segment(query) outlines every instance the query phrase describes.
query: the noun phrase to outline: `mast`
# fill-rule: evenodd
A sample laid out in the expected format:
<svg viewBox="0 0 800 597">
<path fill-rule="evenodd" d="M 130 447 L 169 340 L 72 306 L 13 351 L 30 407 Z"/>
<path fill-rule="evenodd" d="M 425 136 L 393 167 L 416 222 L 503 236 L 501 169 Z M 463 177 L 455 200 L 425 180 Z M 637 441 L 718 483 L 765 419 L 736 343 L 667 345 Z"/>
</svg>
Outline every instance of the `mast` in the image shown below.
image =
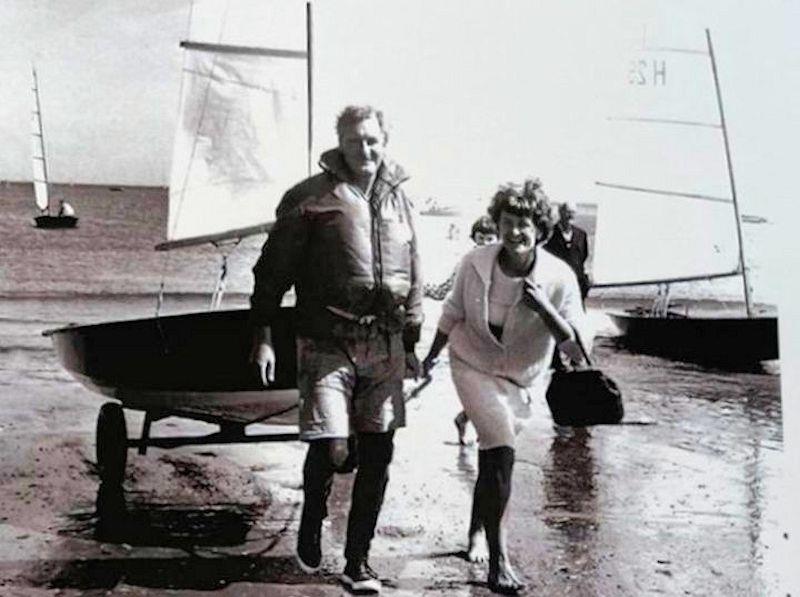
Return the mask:
<svg viewBox="0 0 800 597">
<path fill-rule="evenodd" d="M 313 21 L 312 2 L 308 0 L 306 4 L 307 49 L 306 47 L 307 59 L 307 111 L 308 117 L 307 148 L 308 152 L 307 163 L 308 176 L 312 176 L 313 136 Z"/>
<path fill-rule="evenodd" d="M 33 179 L 35 194 L 37 189 L 40 188 L 44 191 L 45 205 L 44 209 L 49 215 L 50 211 L 50 207 L 47 170 L 44 146 L 43 129 L 42 123 L 40 102 L 38 88 L 38 80 L 35 68 L 32 64 L 33 89 L 35 104 L 34 118 L 36 122 L 36 129 L 32 133 L 36 141 L 33 158 L 34 162 L 34 166 Z M 37 161 L 41 164 L 41 173 L 36 165 Z M 44 186 L 37 187 L 37 183 Z"/>
<path fill-rule="evenodd" d="M 739 250 L 739 259 L 743 284 L 746 311 L 748 317 L 753 317 L 752 301 L 744 252 L 744 247 L 735 182 L 732 165 L 728 134 L 725 119 L 718 74 L 711 38 L 710 31 L 707 27 L 705 32 L 714 81 L 721 128 L 723 136 L 728 175 L 736 222 L 736 227 Z"/>
</svg>

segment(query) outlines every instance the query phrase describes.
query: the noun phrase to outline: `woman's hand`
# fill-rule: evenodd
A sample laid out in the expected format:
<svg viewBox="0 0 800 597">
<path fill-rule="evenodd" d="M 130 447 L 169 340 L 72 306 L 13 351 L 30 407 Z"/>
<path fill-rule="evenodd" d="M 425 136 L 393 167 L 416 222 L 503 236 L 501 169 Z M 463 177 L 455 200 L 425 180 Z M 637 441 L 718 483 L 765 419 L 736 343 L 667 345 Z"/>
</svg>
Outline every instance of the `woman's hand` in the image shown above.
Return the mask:
<svg viewBox="0 0 800 597">
<path fill-rule="evenodd" d="M 425 378 L 429 377 L 431 371 L 437 364 L 439 359 L 437 354 L 435 355 L 431 352 L 429 352 L 424 359 L 422 363 L 422 377 Z"/>
<path fill-rule="evenodd" d="M 437 331 L 428 353 L 424 359 L 422 365 L 422 376 L 426 378 L 430 377 L 430 372 L 437 363 L 439 359 L 439 355 L 446 344 L 449 336 L 437 328 Z"/>
<path fill-rule="evenodd" d="M 523 282 L 523 289 L 522 302 L 527 306 L 536 312 L 540 313 L 547 308 L 550 304 L 546 294 L 540 285 L 534 284 L 526 279 Z"/>
</svg>

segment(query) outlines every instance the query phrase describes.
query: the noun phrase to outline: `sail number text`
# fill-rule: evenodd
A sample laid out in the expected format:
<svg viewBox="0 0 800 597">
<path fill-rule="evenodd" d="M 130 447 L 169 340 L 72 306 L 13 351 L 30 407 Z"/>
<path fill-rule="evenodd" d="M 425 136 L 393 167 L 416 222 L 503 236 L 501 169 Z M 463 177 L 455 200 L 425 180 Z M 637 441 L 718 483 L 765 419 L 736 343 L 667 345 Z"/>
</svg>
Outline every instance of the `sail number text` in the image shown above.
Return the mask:
<svg viewBox="0 0 800 597">
<path fill-rule="evenodd" d="M 647 86 L 665 86 L 667 82 L 667 76 L 666 61 L 657 59 L 648 60 L 644 59 L 638 59 L 629 61 L 628 76 L 628 83 L 632 85 Z"/>
</svg>

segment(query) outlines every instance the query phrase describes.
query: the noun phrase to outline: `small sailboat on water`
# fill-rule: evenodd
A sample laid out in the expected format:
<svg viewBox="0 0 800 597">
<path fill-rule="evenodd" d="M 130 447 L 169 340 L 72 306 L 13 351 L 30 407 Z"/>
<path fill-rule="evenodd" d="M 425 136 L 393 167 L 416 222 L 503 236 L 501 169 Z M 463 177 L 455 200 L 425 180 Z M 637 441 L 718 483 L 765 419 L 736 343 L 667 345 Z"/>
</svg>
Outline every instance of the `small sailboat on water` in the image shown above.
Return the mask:
<svg viewBox="0 0 800 597">
<path fill-rule="evenodd" d="M 34 66 L 32 70 L 32 91 L 34 104 L 32 114 L 32 150 L 33 180 L 35 200 L 39 213 L 34 219 L 36 227 L 45 229 L 64 228 L 73 228 L 78 224 L 78 219 L 72 206 L 65 201 L 61 200 L 57 209 L 53 208 L 53 203 L 51 199 L 48 178 L 47 164 L 45 155 L 41 108 L 37 74 Z"/>
<path fill-rule="evenodd" d="M 728 134 L 710 31 L 706 30 L 706 48 L 677 47 L 644 42 L 631 63 L 625 87 L 613 105 L 621 112 L 608 119 L 607 145 L 603 179 L 594 182 L 599 206 L 595 241 L 594 278 L 598 288 L 656 285 L 660 288 L 653 305 L 608 314 L 621 332 L 624 345 L 636 351 L 716 365 L 753 366 L 762 361 L 778 358 L 778 319 L 753 301 Z M 718 309 L 716 313 L 698 312 L 696 300 L 684 299 L 679 309 L 672 299 L 672 289 L 678 284 L 738 277 L 743 287 L 744 313 Z M 713 82 L 715 94 L 695 95 L 703 82 Z"/>
<path fill-rule="evenodd" d="M 192 5 L 189 39 L 180 43 L 184 53 L 180 106 L 172 161 L 166 241 L 156 248 L 166 250 L 209 243 L 228 250 L 243 238 L 268 231 L 278 203 L 286 189 L 309 174 L 311 135 L 311 5 L 276 1 L 260 4 L 231 0 L 227 2 L 196 2 Z M 257 422 L 292 423 L 296 421 L 295 357 L 292 308 L 283 309 L 284 317 L 272 326 L 277 359 L 275 382 L 265 391 L 247 363 L 252 338 L 246 309 L 219 310 L 225 270 L 224 265 L 210 311 L 70 327 L 48 331 L 63 366 L 85 386 L 117 401 L 102 405 L 97 425 L 97 456 L 102 480 L 117 483 L 122 479 L 128 447 L 172 447 L 189 444 L 287 440 L 295 438 L 297 433 L 245 434 L 245 426 Z M 150 437 L 150 424 L 171 415 L 219 424 L 220 431 L 204 437 Z M 145 411 L 145 420 L 140 439 L 128 440 L 123 408 Z"/>
</svg>

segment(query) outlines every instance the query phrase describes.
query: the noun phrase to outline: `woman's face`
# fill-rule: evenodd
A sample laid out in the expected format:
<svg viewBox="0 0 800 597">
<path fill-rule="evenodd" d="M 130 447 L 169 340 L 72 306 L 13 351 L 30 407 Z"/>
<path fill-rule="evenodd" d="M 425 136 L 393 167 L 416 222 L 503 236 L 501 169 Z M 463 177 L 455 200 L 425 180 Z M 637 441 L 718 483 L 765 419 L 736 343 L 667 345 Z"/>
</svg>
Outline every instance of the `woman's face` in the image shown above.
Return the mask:
<svg viewBox="0 0 800 597">
<path fill-rule="evenodd" d="M 499 236 L 505 251 L 514 255 L 523 255 L 533 250 L 536 243 L 538 231 L 533 221 L 530 217 L 522 217 L 502 210 L 498 223 Z"/>
<path fill-rule="evenodd" d="M 492 232 L 484 232 L 478 231 L 473 235 L 473 240 L 476 246 L 482 246 L 490 244 L 494 244 L 497 240 L 497 235 Z"/>
</svg>

